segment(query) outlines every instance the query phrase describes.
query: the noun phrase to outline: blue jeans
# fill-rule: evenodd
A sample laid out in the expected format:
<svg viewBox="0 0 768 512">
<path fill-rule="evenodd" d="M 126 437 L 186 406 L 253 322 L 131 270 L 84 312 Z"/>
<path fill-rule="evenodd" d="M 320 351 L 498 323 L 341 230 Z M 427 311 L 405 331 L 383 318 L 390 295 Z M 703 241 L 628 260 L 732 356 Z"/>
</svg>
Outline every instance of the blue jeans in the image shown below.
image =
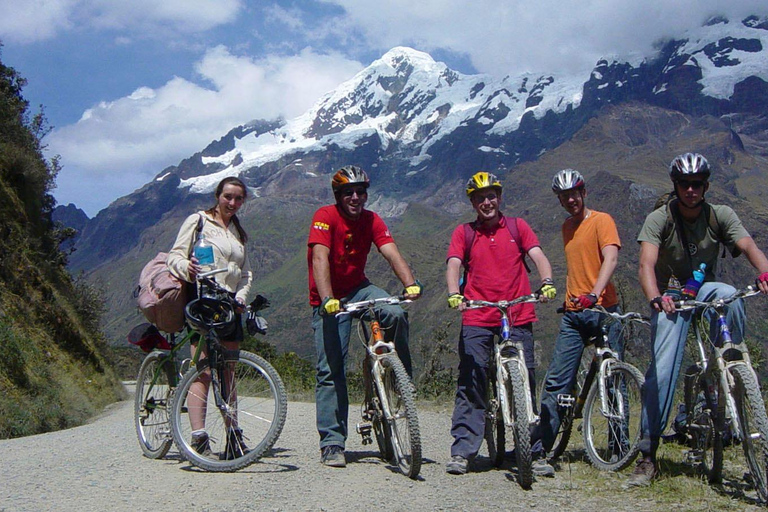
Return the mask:
<svg viewBox="0 0 768 512">
<path fill-rule="evenodd" d="M 472 326 L 462 326 L 461 336 L 459 342 L 459 368 L 458 383 L 452 420 L 451 434 L 454 439 L 451 449 L 451 455 L 472 459 L 477 454 L 484 438 L 486 402 L 489 366 L 493 351 L 494 336 L 499 334 L 500 328 L 495 328 Z M 519 340 L 523 343 L 529 375 L 533 383 L 534 364 L 534 343 L 531 323 L 511 328 L 511 336 L 513 340 Z M 535 404 L 535 385 L 530 388 L 533 400 Z"/>
<path fill-rule="evenodd" d="M 585 343 L 594 336 L 602 336 L 600 323 L 604 315 L 590 311 L 574 311 L 565 313 L 560 323 L 560 330 L 556 340 L 552 360 L 547 371 L 541 402 L 540 422 L 532 435 L 533 451 L 546 453 L 551 450 L 561 423 L 560 413 L 556 397 L 561 394 L 572 394 L 579 368 Z M 623 340 L 621 336 L 621 324 L 617 322 L 607 323 L 608 345 L 623 358 Z M 618 311 L 618 307 L 605 308 L 612 313 Z"/>
<path fill-rule="evenodd" d="M 349 315 L 343 315 L 338 318 L 332 315 L 320 315 L 320 307 L 313 307 L 312 324 L 317 355 L 316 374 L 316 424 L 320 439 L 320 448 L 333 445 L 344 447 L 348 432 L 348 412 L 349 406 L 346 375 L 346 362 L 348 353 L 350 334 L 353 318 Z M 379 309 L 382 329 L 387 340 L 394 341 L 396 351 L 407 372 L 411 376 L 411 360 L 408 342 L 408 314 L 399 306 L 383 306 Z M 390 296 L 387 292 L 369 283 L 366 283 L 343 299 L 349 302 L 354 302 Z"/>
<path fill-rule="evenodd" d="M 642 436 L 639 446 L 644 456 L 655 457 L 661 435 L 667 423 L 672 406 L 674 393 L 682 362 L 685 344 L 693 312 L 687 311 L 668 315 L 664 313 L 654 312 L 652 316 L 651 338 L 653 342 L 651 364 L 646 373 L 642 399 Z M 737 300 L 727 307 L 727 321 L 733 341 L 738 343 L 743 340 L 745 320 L 743 300 Z M 698 300 L 706 301 L 718 298 L 731 296 L 737 289 L 723 283 L 709 282 L 703 284 L 697 295 Z M 715 314 L 710 310 L 706 313 L 712 327 L 710 334 L 712 341 L 716 340 L 718 333 Z"/>
</svg>

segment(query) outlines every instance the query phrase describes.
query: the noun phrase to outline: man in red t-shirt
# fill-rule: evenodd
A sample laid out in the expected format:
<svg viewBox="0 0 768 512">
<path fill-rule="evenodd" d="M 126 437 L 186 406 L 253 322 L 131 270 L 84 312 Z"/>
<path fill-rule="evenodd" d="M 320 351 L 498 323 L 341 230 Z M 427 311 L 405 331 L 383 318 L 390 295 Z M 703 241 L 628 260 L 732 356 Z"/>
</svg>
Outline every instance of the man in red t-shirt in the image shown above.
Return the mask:
<svg viewBox="0 0 768 512">
<path fill-rule="evenodd" d="M 422 287 L 401 255 L 386 225 L 377 214 L 365 209 L 369 179 L 363 170 L 355 166 L 345 166 L 338 170 L 332 178 L 332 187 L 337 203 L 319 208 L 313 217 L 308 240 L 309 295 L 313 313 L 312 323 L 317 354 L 316 395 L 316 422 L 320 438 L 321 462 L 327 466 L 342 467 L 346 465 L 344 451 L 348 430 L 348 396 L 345 370 L 351 324 L 351 316 L 336 317 L 342 299 L 352 302 L 390 296 L 387 292 L 371 284 L 365 276 L 365 267 L 371 246 L 375 245 L 404 286 L 404 294 L 409 300 L 420 297 Z M 409 375 L 411 374 L 411 362 L 408 341 L 409 332 L 407 314 L 398 306 L 383 306 L 381 310 L 381 322 L 386 338 L 394 342 L 397 353 Z"/>
<path fill-rule="evenodd" d="M 485 424 L 487 373 L 493 348 L 494 338 L 500 332 L 500 314 L 495 308 L 465 309 L 464 299 L 471 299 L 492 301 L 509 300 L 532 293 L 524 262 L 526 253 L 535 264 L 542 283 L 537 292 L 545 301 L 557 295 L 552 279 L 551 265 L 542 250 L 535 234 L 523 219 L 505 218 L 500 210 L 502 186 L 494 174 L 479 171 L 468 180 L 466 192 L 478 216 L 472 227 L 475 236 L 467 252 L 466 228 L 462 224 L 454 230 L 447 256 L 448 306 L 462 310 L 462 327 L 459 342 L 459 375 L 451 431 L 454 441 L 451 450 L 451 459 L 445 468 L 449 474 L 466 474 L 470 461 L 475 457 L 483 440 Z M 521 304 L 510 309 L 509 314 L 512 326 L 512 338 L 523 343 L 530 380 L 534 382 L 534 349 L 532 323 L 536 321 L 533 304 Z M 468 269 L 463 296 L 460 291 L 461 265 Z M 507 222 L 515 222 L 517 230 L 507 227 Z M 513 234 L 516 230 L 520 240 L 515 240 Z"/>
</svg>

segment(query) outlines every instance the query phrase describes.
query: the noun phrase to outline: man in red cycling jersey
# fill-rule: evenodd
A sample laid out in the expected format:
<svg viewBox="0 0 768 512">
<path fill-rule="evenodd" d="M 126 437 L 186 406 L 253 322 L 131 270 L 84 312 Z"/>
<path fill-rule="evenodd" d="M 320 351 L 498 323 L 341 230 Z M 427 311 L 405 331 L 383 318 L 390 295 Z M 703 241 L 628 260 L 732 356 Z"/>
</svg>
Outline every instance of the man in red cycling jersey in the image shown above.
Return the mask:
<svg viewBox="0 0 768 512">
<path fill-rule="evenodd" d="M 310 304 L 313 308 L 312 323 L 317 355 L 316 392 L 316 423 L 320 437 L 321 463 L 333 467 L 346 467 L 344 450 L 348 431 L 348 400 L 345 370 L 352 317 L 345 315 L 338 318 L 334 314 L 340 311 L 340 300 L 354 302 L 390 296 L 386 291 L 370 283 L 365 274 L 365 267 L 371 246 L 375 245 L 404 286 L 404 295 L 409 299 L 416 299 L 421 295 L 422 287 L 401 255 L 386 225 L 377 214 L 365 209 L 370 181 L 366 173 L 357 166 L 344 166 L 335 173 L 331 181 L 336 203 L 322 207 L 315 212 L 309 233 L 307 258 L 309 271 Z M 383 306 L 381 310 L 381 323 L 387 339 L 394 342 L 398 354 L 407 372 L 411 375 L 411 361 L 408 343 L 409 328 L 407 315 L 400 306 Z"/>
</svg>

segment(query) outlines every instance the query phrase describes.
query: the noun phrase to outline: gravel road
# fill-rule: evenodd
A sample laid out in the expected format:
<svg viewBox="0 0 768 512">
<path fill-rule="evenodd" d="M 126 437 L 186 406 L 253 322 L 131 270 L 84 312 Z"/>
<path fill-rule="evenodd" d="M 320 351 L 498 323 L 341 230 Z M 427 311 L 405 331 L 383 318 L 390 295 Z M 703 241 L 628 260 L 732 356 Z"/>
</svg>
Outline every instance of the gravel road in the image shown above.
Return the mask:
<svg viewBox="0 0 768 512">
<path fill-rule="evenodd" d="M 620 490 L 624 476 L 594 472 L 595 479 L 602 479 L 608 492 L 591 492 L 573 484 L 567 467 L 555 477 L 535 482 L 532 491 L 523 491 L 515 482 L 512 468 L 492 469 L 486 458 L 478 457 L 475 472 L 459 477 L 445 474 L 444 466 L 449 454 L 450 410 L 423 407 L 419 410 L 424 454 L 424 463 L 418 481 L 409 480 L 379 458 L 371 445 L 363 446 L 358 435 L 353 432 L 347 444 L 348 467 L 344 469 L 328 468 L 320 464 L 314 420 L 314 404 L 290 402 L 285 427 L 270 456 L 239 472 L 228 474 L 201 472 L 181 459 L 174 448 L 164 460 L 151 460 L 143 457 L 137 442 L 132 420 L 133 404 L 131 400 L 116 404 L 89 424 L 73 429 L 24 438 L 0 441 L 0 511 L 160 511 L 183 510 L 223 511 L 304 510 L 469 510 L 622 510 L 635 512 L 655 509 L 653 499 Z M 354 407 L 349 418 L 352 425 L 360 418 Z"/>
</svg>

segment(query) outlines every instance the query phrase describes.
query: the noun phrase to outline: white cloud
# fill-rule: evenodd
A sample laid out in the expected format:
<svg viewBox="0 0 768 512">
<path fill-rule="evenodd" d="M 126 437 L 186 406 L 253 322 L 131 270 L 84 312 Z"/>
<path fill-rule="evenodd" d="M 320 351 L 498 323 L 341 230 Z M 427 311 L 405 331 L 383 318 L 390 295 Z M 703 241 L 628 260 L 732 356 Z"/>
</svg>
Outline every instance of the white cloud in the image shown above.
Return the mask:
<svg viewBox="0 0 768 512">
<path fill-rule="evenodd" d="M 48 40 L 69 30 L 96 29 L 121 30 L 151 36 L 154 31 L 165 33 L 169 29 L 181 32 L 194 32 L 207 30 L 219 25 L 234 21 L 243 6 L 243 0 L 139 0 L 123 1 L 101 0 L 0 0 L 0 38 L 5 42 L 27 43 Z"/>
<path fill-rule="evenodd" d="M 610 54 L 636 52 L 647 54 L 658 39 L 680 34 L 685 29 L 699 26 L 712 14 L 724 14 L 737 21 L 748 14 L 767 14 L 768 10 L 765 0 L 649 0 L 633 2 L 614 0 L 541 0 L 535 3 L 525 0 L 423 0 L 419 2 L 408 0 L 326 0 L 344 8 L 347 13 L 347 25 L 357 27 L 366 34 L 368 44 L 383 51 L 399 44 L 410 44 L 425 51 L 448 49 L 468 56 L 479 71 L 497 75 L 514 74 L 526 71 L 566 73 L 590 69 L 600 57 Z"/>
<path fill-rule="evenodd" d="M 302 114 L 322 95 L 361 69 L 361 64 L 338 55 L 321 55 L 307 48 L 297 55 L 285 58 L 269 57 L 259 60 L 233 55 L 223 45 L 208 51 L 196 66 L 196 70 L 209 87 L 205 87 L 175 76 L 160 88 L 140 87 L 128 96 L 110 102 L 102 102 L 87 110 L 77 123 L 54 130 L 47 140 L 51 154 L 61 154 L 64 167 L 59 176 L 56 197 L 60 203 L 75 202 L 90 214 L 106 206 L 104 194 L 84 194 L 82 188 L 88 179 L 107 187 L 111 197 L 127 194 L 148 181 L 161 170 L 202 149 L 210 142 L 222 136 L 234 127 L 255 119 L 271 119 L 282 115 L 288 118 Z"/>
</svg>

